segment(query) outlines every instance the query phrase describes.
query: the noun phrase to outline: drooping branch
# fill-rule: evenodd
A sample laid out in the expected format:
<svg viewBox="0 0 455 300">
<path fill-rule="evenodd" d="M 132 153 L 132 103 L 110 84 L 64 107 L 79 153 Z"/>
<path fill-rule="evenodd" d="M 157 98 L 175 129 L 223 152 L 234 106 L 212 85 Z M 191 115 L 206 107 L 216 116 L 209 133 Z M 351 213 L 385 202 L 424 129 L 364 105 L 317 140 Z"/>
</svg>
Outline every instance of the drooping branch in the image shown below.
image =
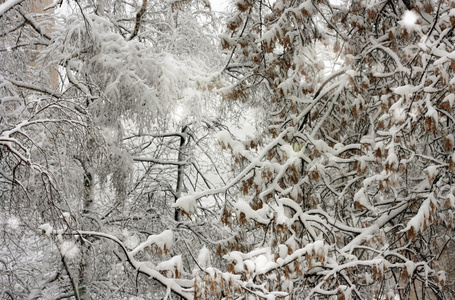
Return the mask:
<svg viewBox="0 0 455 300">
<path fill-rule="evenodd" d="M 14 85 L 14 86 L 27 89 L 29 90 L 38 92 L 43 93 L 55 98 L 61 98 L 62 94 L 51 89 L 45 87 L 41 87 L 30 83 L 16 80 L 8 78 L 9 79 L 5 79 Z"/>
<path fill-rule="evenodd" d="M 2 15 L 15 6 L 25 1 L 23 0 L 12 0 L 10 1 L 6 1 L 5 3 L 1 4 L 0 5 L 0 16 Z"/>
<path fill-rule="evenodd" d="M 158 271 L 151 268 L 143 262 L 138 261 L 134 258 L 135 250 L 129 252 L 124 243 L 114 236 L 106 233 L 90 231 L 78 231 L 73 233 L 73 235 L 80 236 L 87 236 L 101 238 L 110 240 L 114 242 L 119 245 L 122 251 L 125 255 L 128 262 L 137 272 L 145 275 L 152 279 L 154 279 L 165 287 L 169 288 L 176 294 L 184 299 L 193 299 L 193 291 L 185 289 L 174 280 L 166 277 L 161 274 Z"/>
<path fill-rule="evenodd" d="M 37 32 L 42 36 L 48 40 L 50 40 L 52 39 L 40 26 L 32 16 L 23 9 L 20 6 L 18 9 L 21 14 L 30 26 Z"/>
</svg>

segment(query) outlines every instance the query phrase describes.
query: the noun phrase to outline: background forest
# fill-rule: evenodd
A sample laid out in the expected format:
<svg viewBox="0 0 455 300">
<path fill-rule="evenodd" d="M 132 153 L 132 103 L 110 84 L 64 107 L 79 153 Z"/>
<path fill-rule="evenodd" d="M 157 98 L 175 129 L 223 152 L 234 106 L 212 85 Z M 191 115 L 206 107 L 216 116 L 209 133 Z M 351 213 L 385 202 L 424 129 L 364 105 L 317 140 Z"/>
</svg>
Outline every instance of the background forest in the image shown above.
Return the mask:
<svg viewBox="0 0 455 300">
<path fill-rule="evenodd" d="M 454 299 L 455 115 L 455 2 L 446 0 L 230 0 L 226 12 L 214 12 L 209 0 L 0 0 L 0 299 Z"/>
</svg>

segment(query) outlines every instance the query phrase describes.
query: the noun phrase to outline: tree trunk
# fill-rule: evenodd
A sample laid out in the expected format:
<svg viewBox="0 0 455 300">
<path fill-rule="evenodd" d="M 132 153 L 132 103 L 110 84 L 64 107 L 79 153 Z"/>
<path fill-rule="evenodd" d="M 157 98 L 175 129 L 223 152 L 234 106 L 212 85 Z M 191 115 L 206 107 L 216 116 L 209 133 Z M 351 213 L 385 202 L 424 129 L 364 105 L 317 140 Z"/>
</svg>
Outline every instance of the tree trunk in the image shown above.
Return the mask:
<svg viewBox="0 0 455 300">
<path fill-rule="evenodd" d="M 88 223 L 89 220 L 85 216 L 93 213 L 94 209 L 94 171 L 90 164 L 88 157 L 83 158 L 77 158 L 80 162 L 84 171 L 84 192 L 82 216 L 82 230 L 91 230 L 94 228 L 89 228 Z M 90 245 L 81 240 L 81 259 L 79 265 L 78 285 L 77 290 L 78 288 L 79 299 L 84 300 L 91 299 L 90 293 L 88 287 L 91 280 L 91 271 L 89 259 Z"/>
<path fill-rule="evenodd" d="M 180 140 L 178 159 L 178 162 L 183 162 L 186 156 L 187 138 L 187 132 L 188 126 L 186 125 L 182 128 Z M 181 164 L 178 166 L 177 177 L 177 181 L 175 195 L 175 201 L 181 197 L 182 189 L 183 189 L 184 171 L 184 166 L 185 165 Z M 180 221 L 181 219 L 181 211 L 178 207 L 175 210 L 175 218 L 174 216 L 175 221 Z"/>
</svg>

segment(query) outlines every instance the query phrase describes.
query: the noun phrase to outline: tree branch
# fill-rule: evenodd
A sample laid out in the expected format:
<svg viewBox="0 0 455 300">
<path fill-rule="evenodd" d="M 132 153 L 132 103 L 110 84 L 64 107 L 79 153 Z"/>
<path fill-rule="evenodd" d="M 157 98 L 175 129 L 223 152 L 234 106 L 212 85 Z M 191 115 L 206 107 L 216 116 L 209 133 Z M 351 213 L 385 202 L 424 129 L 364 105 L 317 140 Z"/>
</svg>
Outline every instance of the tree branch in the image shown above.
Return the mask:
<svg viewBox="0 0 455 300">
<path fill-rule="evenodd" d="M 147 4 L 147 0 L 143 0 L 142 3 L 141 9 L 137 12 L 136 17 L 136 21 L 134 30 L 132 34 L 129 38 L 128 40 L 132 40 L 133 38 L 137 36 L 138 32 L 140 27 L 141 19 L 146 10 Z"/>
</svg>

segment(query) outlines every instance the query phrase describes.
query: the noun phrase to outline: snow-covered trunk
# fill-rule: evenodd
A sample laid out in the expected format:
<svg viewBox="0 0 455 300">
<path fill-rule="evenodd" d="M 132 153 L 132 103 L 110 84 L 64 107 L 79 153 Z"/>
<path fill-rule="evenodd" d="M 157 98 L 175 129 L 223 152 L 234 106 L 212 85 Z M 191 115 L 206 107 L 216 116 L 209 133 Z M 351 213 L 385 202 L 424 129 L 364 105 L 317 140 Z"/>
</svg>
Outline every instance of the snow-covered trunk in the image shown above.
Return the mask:
<svg viewBox="0 0 455 300">
<path fill-rule="evenodd" d="M 82 212 L 84 216 L 93 212 L 94 200 L 94 190 L 93 192 L 94 184 L 94 176 L 95 176 L 93 167 L 91 167 L 90 161 L 88 157 L 79 157 L 79 156 L 75 158 L 80 162 L 83 169 L 84 175 L 84 189 L 83 204 L 83 208 Z"/>
<path fill-rule="evenodd" d="M 89 248 L 83 247 L 81 253 L 81 258 L 79 270 L 78 283 L 78 289 L 79 299 L 82 300 L 87 300 L 91 299 L 90 292 L 88 288 L 89 281 L 91 272 L 89 269 Z"/>
<path fill-rule="evenodd" d="M 98 15 L 103 16 L 104 16 L 104 9 L 105 5 L 104 4 L 104 0 L 97 0 L 96 3 L 96 11 Z"/>
<path fill-rule="evenodd" d="M 178 162 L 181 163 L 183 162 L 186 156 L 187 138 L 187 132 L 188 126 L 186 125 L 182 128 L 180 140 L 178 159 Z M 175 201 L 181 197 L 183 187 L 184 173 L 184 164 L 179 164 L 178 166 L 177 177 L 177 181 L 175 195 Z M 175 221 L 180 221 L 181 219 L 181 211 L 178 207 L 175 210 L 175 218 L 174 216 Z"/>
<path fill-rule="evenodd" d="M 95 176 L 93 168 L 88 157 L 84 157 L 79 159 L 82 165 L 84 173 L 84 193 L 83 197 L 82 222 L 82 230 L 91 230 L 94 228 L 88 228 L 89 223 L 86 216 L 94 212 L 94 178 Z M 92 274 L 89 261 L 90 255 L 90 245 L 82 241 L 81 253 L 81 257 L 79 265 L 78 284 L 78 294 L 80 300 L 86 300 L 91 299 L 90 293 L 88 287 L 91 280 Z"/>
</svg>

